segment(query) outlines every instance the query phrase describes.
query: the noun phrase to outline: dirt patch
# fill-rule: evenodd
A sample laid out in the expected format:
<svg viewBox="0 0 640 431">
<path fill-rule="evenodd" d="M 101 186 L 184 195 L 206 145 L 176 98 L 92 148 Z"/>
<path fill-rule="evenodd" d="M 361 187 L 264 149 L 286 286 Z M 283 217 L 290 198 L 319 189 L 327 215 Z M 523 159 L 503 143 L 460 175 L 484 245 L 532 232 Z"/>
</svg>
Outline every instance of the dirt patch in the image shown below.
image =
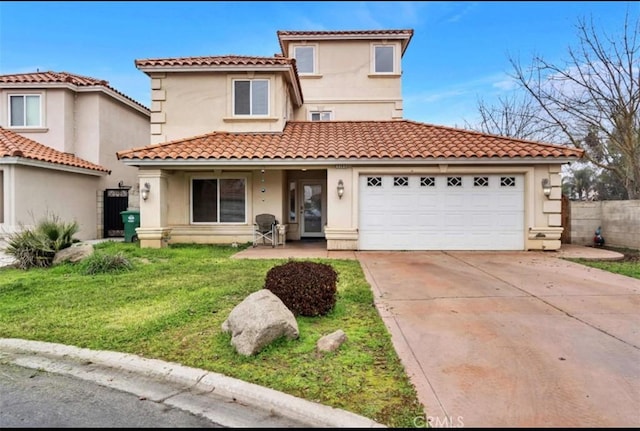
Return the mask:
<svg viewBox="0 0 640 431">
<path fill-rule="evenodd" d="M 625 249 L 610 247 L 603 247 L 608 250 L 614 251 L 620 253 L 624 255 L 623 259 L 619 260 L 619 262 L 629 262 L 640 263 L 640 250 L 630 249 Z"/>
</svg>

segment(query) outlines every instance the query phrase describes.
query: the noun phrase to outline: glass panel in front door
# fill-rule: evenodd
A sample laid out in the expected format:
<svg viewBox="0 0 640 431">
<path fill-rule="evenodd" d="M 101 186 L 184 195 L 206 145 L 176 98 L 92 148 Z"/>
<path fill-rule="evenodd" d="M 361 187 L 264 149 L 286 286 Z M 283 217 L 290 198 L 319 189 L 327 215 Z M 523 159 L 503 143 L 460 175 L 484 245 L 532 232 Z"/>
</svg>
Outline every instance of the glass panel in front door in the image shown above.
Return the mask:
<svg viewBox="0 0 640 431">
<path fill-rule="evenodd" d="M 304 184 L 302 192 L 303 192 L 302 200 L 303 210 L 303 217 L 302 236 L 322 236 L 322 184 Z"/>
</svg>

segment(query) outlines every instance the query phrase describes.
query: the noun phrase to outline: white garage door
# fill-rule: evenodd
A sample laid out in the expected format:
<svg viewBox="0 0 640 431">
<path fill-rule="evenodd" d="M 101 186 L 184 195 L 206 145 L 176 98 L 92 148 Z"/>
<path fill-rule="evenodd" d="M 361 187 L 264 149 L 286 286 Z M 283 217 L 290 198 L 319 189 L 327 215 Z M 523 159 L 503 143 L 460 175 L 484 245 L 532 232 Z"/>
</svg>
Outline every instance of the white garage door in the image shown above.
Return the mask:
<svg viewBox="0 0 640 431">
<path fill-rule="evenodd" d="M 360 181 L 359 245 L 360 250 L 524 250 L 524 179 L 523 175 L 362 175 Z"/>
</svg>

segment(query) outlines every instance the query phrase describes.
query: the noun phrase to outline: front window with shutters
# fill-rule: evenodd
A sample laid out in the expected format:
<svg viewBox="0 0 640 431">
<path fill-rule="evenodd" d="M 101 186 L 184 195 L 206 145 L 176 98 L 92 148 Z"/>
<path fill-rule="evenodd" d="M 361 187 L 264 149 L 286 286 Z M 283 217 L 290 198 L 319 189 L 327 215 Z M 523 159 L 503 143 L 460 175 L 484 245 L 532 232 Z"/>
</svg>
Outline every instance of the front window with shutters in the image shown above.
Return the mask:
<svg viewBox="0 0 640 431">
<path fill-rule="evenodd" d="M 234 108 L 234 115 L 239 116 L 265 116 L 269 114 L 269 80 L 263 79 L 253 79 L 249 80 L 234 80 L 233 84 L 234 96 L 233 94 Z"/>
<path fill-rule="evenodd" d="M 41 95 L 25 94 L 23 95 L 9 95 L 9 123 L 10 127 L 42 127 L 41 116 Z"/>
</svg>

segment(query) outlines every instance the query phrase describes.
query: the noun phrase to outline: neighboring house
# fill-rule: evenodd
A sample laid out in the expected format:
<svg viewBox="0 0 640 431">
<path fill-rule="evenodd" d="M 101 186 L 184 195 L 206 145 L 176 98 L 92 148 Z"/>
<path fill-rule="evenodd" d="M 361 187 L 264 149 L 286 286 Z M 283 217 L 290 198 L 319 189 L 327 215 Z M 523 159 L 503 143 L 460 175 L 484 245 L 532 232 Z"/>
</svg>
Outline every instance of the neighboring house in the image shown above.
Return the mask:
<svg viewBox="0 0 640 431">
<path fill-rule="evenodd" d="M 148 198 L 140 203 L 141 226 L 137 231 L 142 247 L 161 247 L 171 242 L 224 243 L 251 241 L 255 215 L 269 212 L 287 227 L 287 239 L 326 238 L 328 250 L 498 250 L 559 249 L 561 231 L 561 165 L 581 158 L 580 150 L 404 120 L 401 91 L 402 57 L 413 35 L 413 30 L 383 30 L 375 31 L 278 31 L 282 53 L 271 57 L 221 56 L 150 59 L 136 60 L 135 65 L 151 78 L 151 145 L 118 152 L 118 157 L 125 165 L 138 167 L 139 185 L 148 189 Z"/>
<path fill-rule="evenodd" d="M 0 185 L 0 205 L 0 236 L 5 236 L 25 226 L 31 225 L 51 213 L 66 222 L 77 221 L 80 227 L 77 237 L 82 240 L 113 236 L 123 236 L 123 224 L 119 212 L 131 206 L 138 206 L 137 189 L 137 170 L 118 161 L 115 152 L 129 147 L 131 142 L 149 142 L 149 109 L 113 88 L 105 81 L 64 72 L 47 72 L 0 75 Z"/>
</svg>

